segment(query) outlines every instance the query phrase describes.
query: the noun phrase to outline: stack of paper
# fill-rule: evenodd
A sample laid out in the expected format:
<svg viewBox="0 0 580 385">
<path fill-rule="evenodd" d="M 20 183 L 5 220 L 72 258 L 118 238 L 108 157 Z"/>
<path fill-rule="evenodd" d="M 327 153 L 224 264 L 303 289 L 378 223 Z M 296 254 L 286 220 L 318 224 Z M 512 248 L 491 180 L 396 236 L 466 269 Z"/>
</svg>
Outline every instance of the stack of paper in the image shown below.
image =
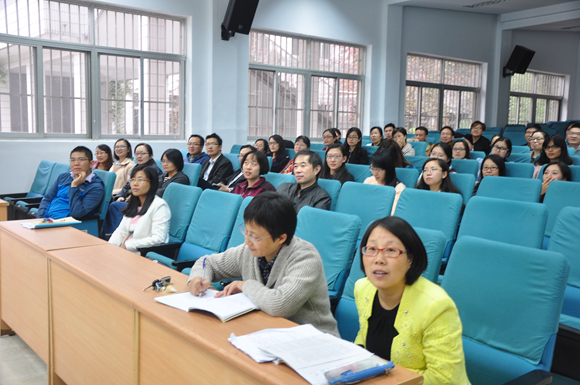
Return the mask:
<svg viewBox="0 0 580 385">
<path fill-rule="evenodd" d="M 302 325 L 297 327 L 282 329 L 267 329 L 254 333 L 238 337 L 232 334 L 229 339 L 232 344 L 247 354 L 258 363 L 272 361 L 278 363 L 283 361 L 311 384 L 316 385 L 328 384 L 324 373 L 333 369 L 367 359 L 374 355 L 357 345 L 325 333 L 319 331 L 311 325 Z"/>
<path fill-rule="evenodd" d="M 29 229 L 36 229 L 49 228 L 56 227 L 69 226 L 73 224 L 79 224 L 83 222 L 79 221 L 72 217 L 66 217 L 66 218 L 51 220 L 53 219 L 41 219 L 33 220 L 21 223 L 22 226 Z"/>
</svg>

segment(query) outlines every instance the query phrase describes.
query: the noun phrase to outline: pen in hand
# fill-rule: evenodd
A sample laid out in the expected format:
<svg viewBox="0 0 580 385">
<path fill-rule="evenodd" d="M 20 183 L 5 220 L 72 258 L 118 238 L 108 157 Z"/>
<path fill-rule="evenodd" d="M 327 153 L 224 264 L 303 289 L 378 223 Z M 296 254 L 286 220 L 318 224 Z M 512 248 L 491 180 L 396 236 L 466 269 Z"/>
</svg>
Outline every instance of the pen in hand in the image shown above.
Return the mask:
<svg viewBox="0 0 580 385">
<path fill-rule="evenodd" d="M 202 286 L 205 279 L 205 269 L 207 257 L 205 257 L 203 261 L 202 276 L 202 280 L 201 282 Z M 205 294 L 205 290 L 202 291 L 201 290 L 198 296 L 199 297 L 201 298 L 203 294 L 204 292 Z"/>
</svg>

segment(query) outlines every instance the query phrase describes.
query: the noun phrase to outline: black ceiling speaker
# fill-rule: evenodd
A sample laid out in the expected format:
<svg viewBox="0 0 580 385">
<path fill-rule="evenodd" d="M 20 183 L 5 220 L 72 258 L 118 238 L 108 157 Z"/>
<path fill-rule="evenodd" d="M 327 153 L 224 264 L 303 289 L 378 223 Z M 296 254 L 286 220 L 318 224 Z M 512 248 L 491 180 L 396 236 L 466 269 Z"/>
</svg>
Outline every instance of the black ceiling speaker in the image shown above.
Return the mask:
<svg viewBox="0 0 580 385">
<path fill-rule="evenodd" d="M 236 32 L 243 34 L 249 34 L 258 4 L 259 0 L 230 0 L 226 12 L 221 28 L 221 34 L 222 40 L 229 40 L 230 37 L 234 36 Z"/>
<path fill-rule="evenodd" d="M 503 69 L 503 77 L 512 76 L 516 73 L 520 73 L 521 74 L 525 73 L 532 59 L 536 52 L 522 46 L 516 45 L 506 65 Z"/>
</svg>

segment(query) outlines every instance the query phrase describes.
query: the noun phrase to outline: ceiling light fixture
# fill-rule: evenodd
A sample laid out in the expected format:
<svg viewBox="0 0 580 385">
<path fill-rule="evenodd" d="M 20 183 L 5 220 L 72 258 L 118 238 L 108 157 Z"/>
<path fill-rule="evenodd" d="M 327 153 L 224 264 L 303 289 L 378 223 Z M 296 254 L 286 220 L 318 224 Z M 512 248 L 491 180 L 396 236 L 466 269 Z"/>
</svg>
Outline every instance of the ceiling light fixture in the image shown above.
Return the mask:
<svg viewBox="0 0 580 385">
<path fill-rule="evenodd" d="M 477 3 L 470 5 L 466 5 L 462 7 L 473 8 L 474 8 L 492 5 L 509 1 L 512 1 L 510 0 L 493 0 L 489 1 L 486 1 L 478 3 Z"/>
</svg>

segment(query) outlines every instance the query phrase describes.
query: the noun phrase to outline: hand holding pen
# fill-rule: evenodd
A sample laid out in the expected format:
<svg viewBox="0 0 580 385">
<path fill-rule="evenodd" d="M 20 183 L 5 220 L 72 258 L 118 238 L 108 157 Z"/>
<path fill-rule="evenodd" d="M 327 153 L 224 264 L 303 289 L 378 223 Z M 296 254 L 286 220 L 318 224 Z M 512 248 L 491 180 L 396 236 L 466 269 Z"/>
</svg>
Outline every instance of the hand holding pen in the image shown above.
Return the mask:
<svg viewBox="0 0 580 385">
<path fill-rule="evenodd" d="M 206 261 L 204 257 L 203 263 L 204 267 L 203 274 L 202 272 L 203 277 L 197 276 L 190 279 L 188 283 L 190 293 L 195 296 L 201 296 L 205 291 L 211 284 L 210 280 L 205 280 L 205 265 Z"/>
<path fill-rule="evenodd" d="M 206 256 L 203 261 L 202 274 L 202 286 L 203 288 L 203 283 L 205 279 L 205 270 L 207 258 Z M 202 297 L 202 294 L 206 292 L 204 291 L 208 288 L 206 286 L 206 288 L 199 292 L 199 297 Z"/>
</svg>

